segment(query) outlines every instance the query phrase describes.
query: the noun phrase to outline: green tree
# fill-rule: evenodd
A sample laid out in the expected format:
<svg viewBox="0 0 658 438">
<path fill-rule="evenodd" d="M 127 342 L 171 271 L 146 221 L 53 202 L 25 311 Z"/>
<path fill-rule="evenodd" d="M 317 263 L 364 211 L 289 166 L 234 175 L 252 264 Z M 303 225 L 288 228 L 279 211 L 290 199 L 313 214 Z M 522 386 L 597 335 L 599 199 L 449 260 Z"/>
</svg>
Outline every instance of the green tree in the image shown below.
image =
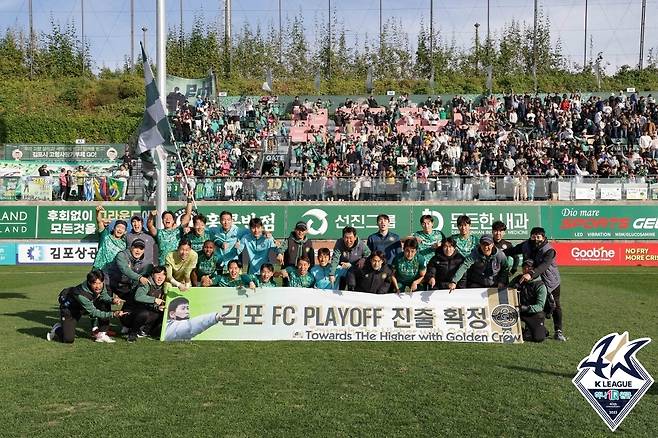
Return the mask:
<svg viewBox="0 0 658 438">
<path fill-rule="evenodd" d="M 35 57 L 35 65 L 37 70 L 41 75 L 54 78 L 63 77 L 76 77 L 85 74 L 89 74 L 91 67 L 91 58 L 83 55 L 89 52 L 89 45 L 85 43 L 84 50 L 81 42 L 77 36 L 78 33 L 74 24 L 70 23 L 63 27 L 58 23 L 51 19 L 51 28 L 50 33 L 42 33 L 39 38 L 41 46 Z"/>
<path fill-rule="evenodd" d="M 421 16 L 420 26 L 417 41 L 415 64 L 414 68 L 419 77 L 424 78 L 429 77 L 431 73 L 431 61 L 429 49 L 429 37 L 426 31 Z"/>
<path fill-rule="evenodd" d="M 309 60 L 310 51 L 308 42 L 306 38 L 306 31 L 304 27 L 303 19 L 300 11 L 299 15 L 295 16 L 292 20 L 288 22 L 287 29 L 287 35 L 289 35 L 285 42 L 284 53 L 284 62 L 287 68 L 289 77 L 300 77 L 309 76 L 311 72 L 311 66 Z"/>
<path fill-rule="evenodd" d="M 24 77 L 29 73 L 29 69 L 27 55 L 25 48 L 21 46 L 19 35 L 11 29 L 7 29 L 4 36 L 0 40 L 0 77 L 4 78 L 9 77 L 15 78 Z"/>
</svg>

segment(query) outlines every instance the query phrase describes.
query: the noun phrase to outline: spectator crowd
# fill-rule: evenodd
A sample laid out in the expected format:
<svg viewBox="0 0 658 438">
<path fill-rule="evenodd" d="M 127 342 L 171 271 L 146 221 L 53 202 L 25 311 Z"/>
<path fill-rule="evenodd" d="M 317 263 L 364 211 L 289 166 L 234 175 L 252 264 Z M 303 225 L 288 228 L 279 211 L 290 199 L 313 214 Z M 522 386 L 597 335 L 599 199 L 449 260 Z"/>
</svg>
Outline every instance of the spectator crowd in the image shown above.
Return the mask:
<svg viewBox="0 0 658 438">
<path fill-rule="evenodd" d="M 412 189 L 427 193 L 440 187 L 442 179 L 470 177 L 483 188 L 494 188 L 494 176 L 502 176 L 516 200 L 532 199 L 537 176 L 550 183 L 564 178 L 591 176 L 620 179 L 627 182 L 646 182 L 648 176 L 658 174 L 658 108 L 652 95 L 642 96 L 620 92 L 605 98 L 594 96 L 584 99 L 578 94 L 549 94 L 542 97 L 509 93 L 500 98 L 491 96 L 476 103 L 459 95 L 445 102 L 440 96 L 413 104 L 407 95 L 393 97 L 381 106 L 372 95 L 361 103 L 347 98 L 335 111 L 333 127 L 327 117 L 326 102 L 295 99 L 292 104 L 291 121 L 284 123 L 279 117 L 275 100 L 265 98 L 256 103 L 246 99 L 226 108 L 198 97 L 196 104 L 180 107 L 173 119 L 177 137 L 185 142 L 181 152 L 183 167 L 177 165 L 173 197 L 187 195 L 183 171 L 191 180 L 197 199 L 234 199 L 257 200 L 271 199 L 364 200 L 381 198 L 400 199 L 400 194 Z M 261 153 L 276 149 L 278 135 L 292 140 L 290 159 L 262 164 Z"/>
<path fill-rule="evenodd" d="M 478 103 L 458 95 L 444 102 L 440 96 L 412 103 L 407 95 L 395 96 L 382 105 L 372 96 L 362 101 L 347 99 L 337 107 L 332 121 L 328 115 L 328 102 L 294 99 L 290 108 L 290 120 L 282 121 L 280 105 L 275 97 L 264 97 L 256 102 L 247 97 L 226 106 L 201 97 L 177 103 L 171 116 L 171 124 L 179 146 L 181 160 L 171 156 L 169 190 L 170 199 L 185 199 L 191 192 L 198 200 L 388 200 L 405 199 L 405 194 L 415 193 L 409 200 L 437 199 L 430 193 L 457 189 L 466 178 L 483 193 L 495 188 L 498 180 L 514 200 L 534 200 L 540 182 L 545 185 L 541 196 L 548 197 L 557 190 L 556 182 L 562 179 L 586 177 L 610 178 L 631 183 L 646 183 L 658 176 L 658 109 L 654 97 L 620 92 L 604 98 L 596 96 L 583 97 L 579 94 L 548 94 L 543 97 L 520 94 L 483 97 Z M 90 180 L 80 168 L 71 172 L 61 171 L 55 185 L 56 196 L 62 199 L 88 199 Z M 112 176 L 126 183 L 133 159 L 127 151 L 122 166 Z M 286 154 L 280 152 L 280 144 L 290 145 Z"/>
</svg>

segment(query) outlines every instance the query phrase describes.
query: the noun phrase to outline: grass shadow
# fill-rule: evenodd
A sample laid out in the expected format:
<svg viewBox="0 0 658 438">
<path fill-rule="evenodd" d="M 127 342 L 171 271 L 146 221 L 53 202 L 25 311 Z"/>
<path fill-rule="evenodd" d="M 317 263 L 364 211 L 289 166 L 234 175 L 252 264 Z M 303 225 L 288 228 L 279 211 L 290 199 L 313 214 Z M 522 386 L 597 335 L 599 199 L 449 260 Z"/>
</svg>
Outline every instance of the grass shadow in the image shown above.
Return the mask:
<svg viewBox="0 0 658 438">
<path fill-rule="evenodd" d="M 511 366 L 503 366 L 506 368 L 510 369 L 510 370 L 526 372 L 536 374 L 550 375 L 572 379 L 575 377 L 576 373 L 567 373 L 552 371 L 526 367 L 510 365 Z"/>
<path fill-rule="evenodd" d="M 13 313 L 8 313 L 4 314 L 5 316 L 16 317 L 21 318 L 27 321 L 39 323 L 45 326 L 51 326 L 59 320 L 59 314 L 57 310 L 53 309 L 52 311 L 38 310 L 32 310 Z"/>
<path fill-rule="evenodd" d="M 51 328 L 50 326 L 46 327 L 38 326 L 40 327 L 21 328 L 17 329 L 17 332 L 25 335 L 45 340 L 47 334 Z M 89 332 L 84 330 L 85 329 L 76 328 L 75 339 L 91 339 Z"/>
<path fill-rule="evenodd" d="M 1 292 L 0 295 L 0 299 L 26 299 L 28 298 L 26 294 L 15 292 Z"/>
<path fill-rule="evenodd" d="M 26 335 L 38 338 L 45 339 L 46 334 L 56 322 L 59 322 L 59 314 L 57 308 L 51 311 L 39 310 L 34 310 L 12 313 L 7 313 L 3 316 L 17 317 L 32 322 L 40 324 L 40 326 L 25 328 L 19 328 L 16 332 Z M 91 326 L 89 318 L 82 318 L 76 327 L 76 339 L 81 338 L 90 339 L 90 334 Z"/>
</svg>

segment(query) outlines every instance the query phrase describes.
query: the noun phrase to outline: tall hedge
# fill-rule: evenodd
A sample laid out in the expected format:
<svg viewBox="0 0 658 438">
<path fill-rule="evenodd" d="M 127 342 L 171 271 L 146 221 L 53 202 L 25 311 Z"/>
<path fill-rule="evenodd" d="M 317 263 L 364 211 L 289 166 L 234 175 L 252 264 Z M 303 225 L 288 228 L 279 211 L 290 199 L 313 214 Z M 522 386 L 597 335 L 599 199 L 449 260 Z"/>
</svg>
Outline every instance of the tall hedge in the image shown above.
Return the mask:
<svg viewBox="0 0 658 438">
<path fill-rule="evenodd" d="M 125 115 L 110 116 L 80 115 L 71 117 L 58 115 L 6 114 L 0 117 L 0 143 L 72 143 L 79 138 L 83 138 L 89 143 L 125 143 L 137 129 L 141 121 L 141 117 Z"/>
</svg>

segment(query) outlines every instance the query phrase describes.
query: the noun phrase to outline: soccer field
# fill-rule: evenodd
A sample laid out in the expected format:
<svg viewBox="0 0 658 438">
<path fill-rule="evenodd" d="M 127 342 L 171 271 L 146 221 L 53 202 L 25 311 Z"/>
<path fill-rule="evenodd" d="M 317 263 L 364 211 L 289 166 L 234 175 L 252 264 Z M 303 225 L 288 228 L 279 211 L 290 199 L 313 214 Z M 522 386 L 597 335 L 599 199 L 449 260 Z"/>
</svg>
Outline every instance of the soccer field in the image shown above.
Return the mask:
<svg viewBox="0 0 658 438">
<path fill-rule="evenodd" d="M 610 436 L 608 428 L 571 383 L 577 366 L 599 338 L 608 333 L 628 331 L 631 339 L 650 336 L 654 341 L 638 353 L 638 359 L 653 377 L 658 379 L 658 271 L 654 268 L 561 268 L 566 344 L 548 340 L 542 344 L 496 345 L 450 343 L 226 342 L 162 343 L 144 338 L 132 345 L 120 339 L 116 344 L 97 344 L 80 337 L 72 346 L 46 342 L 45 335 L 57 318 L 56 297 L 61 288 L 81 282 L 88 267 L 34 266 L 26 267 L 0 267 L 0 365 L 2 410 L 0 436 L 415 436 Z M 620 436 L 658 437 L 658 389 L 655 383 L 615 433 Z M 88 318 L 84 317 L 79 327 L 88 328 Z"/>
</svg>

